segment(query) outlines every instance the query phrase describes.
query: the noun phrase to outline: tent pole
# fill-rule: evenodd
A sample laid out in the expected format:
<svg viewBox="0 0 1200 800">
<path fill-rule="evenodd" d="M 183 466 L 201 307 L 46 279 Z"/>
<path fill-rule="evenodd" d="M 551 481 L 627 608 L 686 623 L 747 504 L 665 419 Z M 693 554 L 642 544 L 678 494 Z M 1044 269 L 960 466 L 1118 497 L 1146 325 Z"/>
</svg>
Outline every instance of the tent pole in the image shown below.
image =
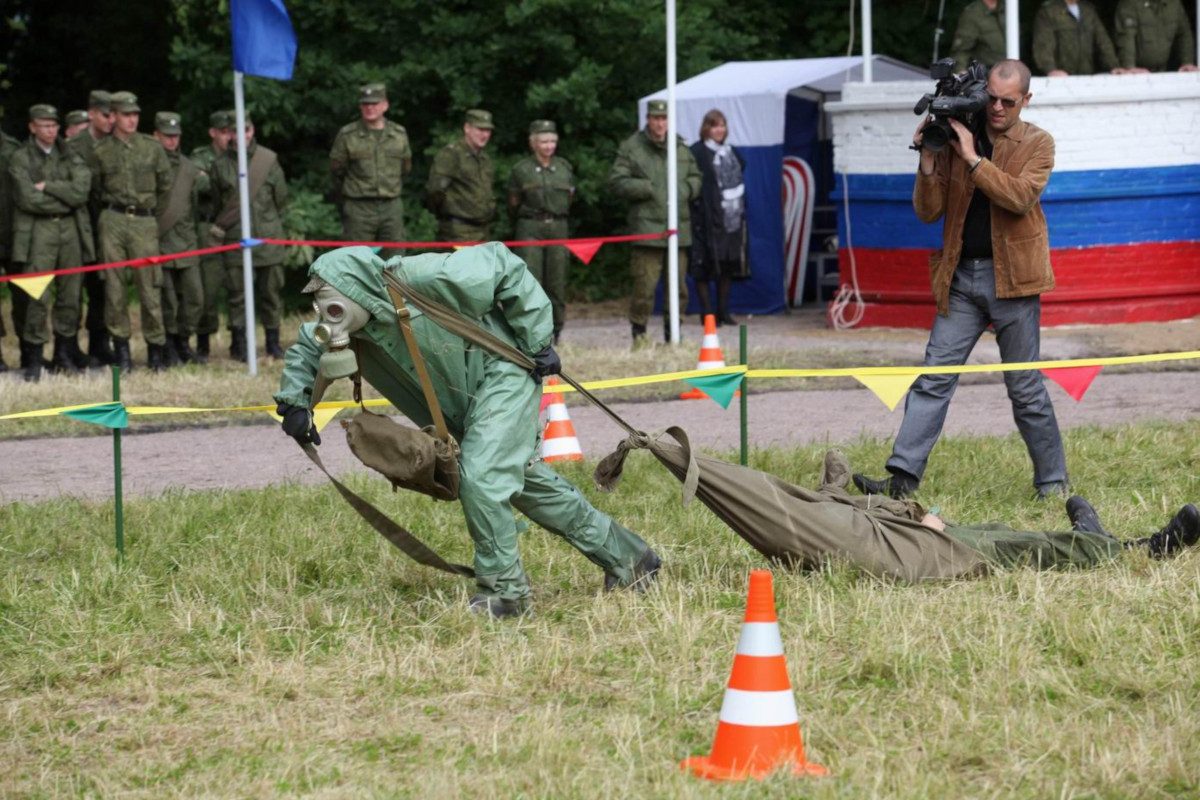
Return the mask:
<svg viewBox="0 0 1200 800">
<path fill-rule="evenodd" d="M 872 0 L 862 0 L 862 27 L 863 81 L 869 84 L 873 82 L 873 47 L 872 24 Z"/>
<path fill-rule="evenodd" d="M 675 0 L 666 0 L 666 55 L 668 122 L 666 150 L 667 154 L 667 183 L 668 229 L 672 231 L 667 240 L 667 285 L 666 300 L 669 313 L 669 336 L 671 344 L 678 344 L 680 340 L 680 327 L 679 288 L 680 282 L 678 252 L 678 232 L 679 222 L 677 121 L 676 104 L 676 25 Z"/>
<path fill-rule="evenodd" d="M 1020 56 L 1019 49 L 1019 0 L 1006 0 L 1005 7 L 1006 53 L 1006 58 L 1019 60 Z"/>
<path fill-rule="evenodd" d="M 237 159 L 241 233 L 243 241 L 252 237 L 248 178 L 247 144 L 245 140 L 246 120 L 244 104 L 244 74 L 235 70 L 234 77 Z M 255 307 L 252 258 L 251 249 L 243 243 L 242 249 L 244 294 L 245 304 L 245 343 L 248 374 L 252 376 L 257 374 Z"/>
</svg>

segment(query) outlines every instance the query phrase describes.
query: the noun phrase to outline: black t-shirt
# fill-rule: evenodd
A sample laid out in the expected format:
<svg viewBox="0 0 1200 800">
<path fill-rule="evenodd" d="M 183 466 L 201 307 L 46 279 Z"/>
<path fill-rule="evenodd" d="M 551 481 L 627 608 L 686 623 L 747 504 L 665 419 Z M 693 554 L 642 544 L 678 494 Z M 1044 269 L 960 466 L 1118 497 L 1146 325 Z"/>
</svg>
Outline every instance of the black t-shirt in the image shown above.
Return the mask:
<svg viewBox="0 0 1200 800">
<path fill-rule="evenodd" d="M 982 190 L 976 187 L 974 191 L 965 217 L 962 238 L 962 249 L 961 258 L 992 258 L 993 254 L 991 234 L 990 201 Z M 976 137 L 976 149 L 978 154 L 990 159 L 993 153 L 993 146 L 986 133 Z"/>
</svg>

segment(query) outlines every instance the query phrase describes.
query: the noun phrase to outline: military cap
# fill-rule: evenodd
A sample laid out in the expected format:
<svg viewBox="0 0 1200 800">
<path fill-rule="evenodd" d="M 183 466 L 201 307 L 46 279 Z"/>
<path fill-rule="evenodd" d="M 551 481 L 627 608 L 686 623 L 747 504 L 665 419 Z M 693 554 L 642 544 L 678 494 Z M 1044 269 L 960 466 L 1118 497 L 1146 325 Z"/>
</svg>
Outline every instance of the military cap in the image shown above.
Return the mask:
<svg viewBox="0 0 1200 800">
<path fill-rule="evenodd" d="M 65 121 L 67 126 L 71 126 L 86 123 L 89 121 L 88 112 L 84 110 L 71 110 L 66 116 Z"/>
<path fill-rule="evenodd" d="M 647 116 L 667 116 L 668 112 L 667 101 L 660 99 L 654 99 L 647 102 Z"/>
<path fill-rule="evenodd" d="M 57 122 L 59 118 L 57 110 L 53 105 L 47 104 L 34 104 L 29 109 L 29 119 L 32 121 L 49 119 Z"/>
<path fill-rule="evenodd" d="M 110 112 L 112 97 L 108 91 L 102 90 L 94 90 L 89 93 L 88 100 L 88 109 L 94 108 L 106 113 Z"/>
<path fill-rule="evenodd" d="M 111 94 L 111 106 L 113 111 L 120 113 L 135 113 L 140 112 L 140 108 L 137 97 L 134 93 L 126 91 L 121 91 Z"/>
<path fill-rule="evenodd" d="M 382 102 L 387 100 L 386 86 L 382 83 L 374 82 L 360 86 L 358 102 L 361 104 L 370 104 Z"/>
<path fill-rule="evenodd" d="M 531 122 L 529 128 L 529 132 L 531 135 L 544 133 L 557 134 L 556 124 L 550 120 L 539 119 Z"/>
<path fill-rule="evenodd" d="M 158 112 L 155 116 L 155 129 L 160 133 L 173 136 L 181 134 L 181 119 L 179 113 L 169 112 Z"/>
<path fill-rule="evenodd" d="M 209 124 L 211 128 L 219 129 L 234 128 L 234 120 L 230 112 L 224 110 L 220 110 L 212 113 L 209 118 Z"/>
<path fill-rule="evenodd" d="M 490 130 L 494 128 L 491 112 L 483 109 L 470 109 L 465 112 L 465 123 L 469 124 L 477 128 Z"/>
</svg>

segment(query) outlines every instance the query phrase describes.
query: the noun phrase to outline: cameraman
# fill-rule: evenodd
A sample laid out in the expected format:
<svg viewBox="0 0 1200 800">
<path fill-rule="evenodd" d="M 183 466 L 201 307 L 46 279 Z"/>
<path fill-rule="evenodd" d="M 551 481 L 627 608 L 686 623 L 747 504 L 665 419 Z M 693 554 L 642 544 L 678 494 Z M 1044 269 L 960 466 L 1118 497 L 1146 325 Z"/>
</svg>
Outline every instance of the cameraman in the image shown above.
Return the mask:
<svg viewBox="0 0 1200 800">
<path fill-rule="evenodd" d="M 929 336 L 924 363 L 929 366 L 962 365 L 989 324 L 993 327 L 1003 362 L 1037 362 L 1040 348 L 1040 293 L 1054 289 L 1046 222 L 1039 200 L 1054 165 L 1054 141 L 1049 133 L 1019 118 L 1029 99 L 1030 70 L 1019 60 L 1002 60 L 989 70 L 983 129 L 974 133 L 957 119 L 949 119 L 954 133 L 945 149 L 937 153 L 922 148 L 913 197 L 914 211 L 924 223 L 943 218 L 943 249 L 931 254 L 931 283 L 938 310 Z M 858 473 L 852 477 L 860 492 L 904 497 L 915 491 L 925 470 L 929 455 L 940 434 L 959 375 L 923 375 L 915 382 L 906 399 L 904 417 L 886 466 L 891 477 L 874 480 Z M 1034 464 L 1034 482 L 1039 499 L 1066 493 L 1067 477 L 1063 447 L 1052 404 L 1039 371 L 1003 372 L 1014 418 Z M 918 127 L 913 144 L 920 147 L 928 119 Z"/>
</svg>

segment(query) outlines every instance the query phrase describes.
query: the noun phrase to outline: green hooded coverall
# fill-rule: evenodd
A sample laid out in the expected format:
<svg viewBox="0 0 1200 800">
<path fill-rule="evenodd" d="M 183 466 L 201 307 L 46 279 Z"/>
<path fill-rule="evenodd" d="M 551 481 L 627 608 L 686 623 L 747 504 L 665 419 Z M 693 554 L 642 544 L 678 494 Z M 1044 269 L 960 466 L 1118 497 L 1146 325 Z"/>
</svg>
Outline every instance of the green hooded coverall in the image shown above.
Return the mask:
<svg viewBox="0 0 1200 800">
<path fill-rule="evenodd" d="M 524 369 L 470 344 L 439 326 L 410 304 L 411 323 L 448 428 L 460 444 L 460 501 L 475 551 L 474 567 L 479 588 L 485 594 L 507 600 L 525 600 L 531 590 L 519 556 L 514 508 L 565 540 L 625 586 L 633 582 L 633 567 L 649 548 L 641 538 L 592 506 L 579 491 L 540 460 L 538 415 L 541 388 Z M 530 356 L 549 346 L 552 336 L 551 302 L 520 259 L 499 242 L 458 250 L 454 253 L 394 257 L 385 263 L 366 247 L 348 247 L 329 252 L 313 262 L 308 275 L 320 278 L 371 313 L 371 321 L 353 335 L 362 377 L 419 427 L 433 422 L 381 275 L 385 268 L 414 289 L 452 309 Z M 277 402 L 307 408 L 323 348 L 313 338 L 314 323 L 302 324 L 297 343 L 288 349 Z"/>
</svg>

